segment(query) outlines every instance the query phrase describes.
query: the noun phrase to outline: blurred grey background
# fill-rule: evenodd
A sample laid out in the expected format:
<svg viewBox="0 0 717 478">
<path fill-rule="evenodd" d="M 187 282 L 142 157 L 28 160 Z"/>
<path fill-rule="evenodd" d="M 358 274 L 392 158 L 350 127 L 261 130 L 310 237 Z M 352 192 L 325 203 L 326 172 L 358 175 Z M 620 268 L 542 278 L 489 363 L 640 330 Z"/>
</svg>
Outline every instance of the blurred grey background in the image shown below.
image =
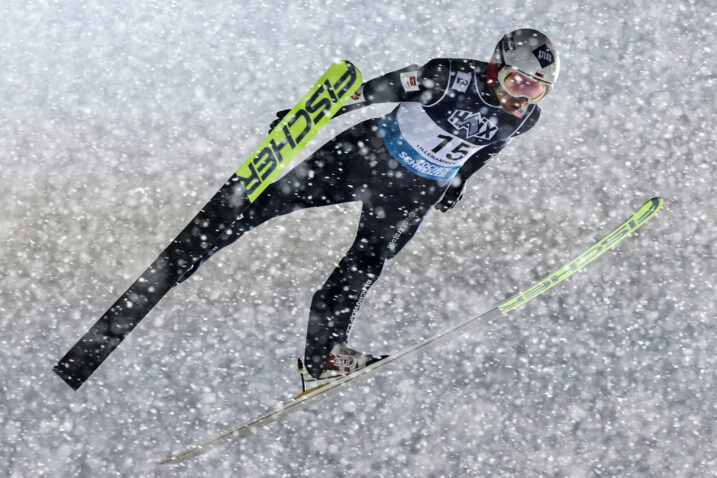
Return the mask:
<svg viewBox="0 0 717 478">
<path fill-rule="evenodd" d="M 0 6 L 0 365 L 0 476 L 48 476 L 716 476 L 716 438 L 715 213 L 715 8 L 707 2 L 605 1 L 571 5 L 552 1 L 314 2 L 4 0 Z M 544 102 L 542 120 L 531 133 L 516 140 L 470 181 L 465 199 L 446 215 L 435 211 L 412 243 L 391 264 L 368 296 L 353 333 L 353 346 L 376 353 L 390 352 L 485 311 L 573 257 L 632 214 L 648 198 L 662 195 L 666 204 L 657 217 L 587 269 L 509 316 L 337 397 L 183 466 L 154 468 L 155 461 L 242 422 L 293 396 L 300 388 L 294 360 L 302 351 L 310 298 L 351 243 L 358 219 L 358 204 L 299 212 L 266 224 L 214 258 L 193 279 L 170 293 L 82 388 L 74 393 L 50 371 L 53 365 L 156 256 L 262 140 L 276 111 L 291 107 L 335 59 L 349 59 L 366 79 L 438 56 L 487 59 L 503 33 L 523 25 L 545 30 L 558 46 L 563 66 L 558 86 Z M 353 123 L 388 112 L 394 105 L 377 105 L 331 121 L 301 158 Z"/>
</svg>

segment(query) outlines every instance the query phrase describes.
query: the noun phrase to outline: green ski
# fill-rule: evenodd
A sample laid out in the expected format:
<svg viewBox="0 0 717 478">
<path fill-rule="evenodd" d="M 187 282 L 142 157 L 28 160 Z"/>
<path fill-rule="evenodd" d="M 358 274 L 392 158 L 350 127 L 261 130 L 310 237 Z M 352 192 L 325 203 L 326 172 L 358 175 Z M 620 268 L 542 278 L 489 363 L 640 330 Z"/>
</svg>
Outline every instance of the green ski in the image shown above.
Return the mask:
<svg viewBox="0 0 717 478">
<path fill-rule="evenodd" d="M 662 206 L 662 198 L 653 198 L 645 203 L 634 215 L 594 245 L 559 269 L 538 282 L 533 286 L 503 302 L 482 315 L 472 318 L 430 338 L 421 341 L 397 353 L 344 377 L 328 381 L 300 394 L 292 400 L 271 411 L 265 413 L 212 439 L 164 459 L 158 464 L 176 464 L 201 455 L 225 443 L 244 436 L 285 416 L 294 413 L 375 375 L 386 371 L 395 365 L 413 357 L 420 352 L 432 349 L 470 330 L 483 321 L 491 321 L 526 303 L 576 272 L 613 247 L 628 235 L 650 219 Z"/>
<path fill-rule="evenodd" d="M 269 134 L 259 146 L 159 256 L 52 369 L 73 389 L 78 389 L 145 316 L 219 237 L 222 232 L 232 225 L 310 140 L 344 104 L 362 83 L 360 71 L 346 60 L 332 65 L 318 81 Z"/>
</svg>

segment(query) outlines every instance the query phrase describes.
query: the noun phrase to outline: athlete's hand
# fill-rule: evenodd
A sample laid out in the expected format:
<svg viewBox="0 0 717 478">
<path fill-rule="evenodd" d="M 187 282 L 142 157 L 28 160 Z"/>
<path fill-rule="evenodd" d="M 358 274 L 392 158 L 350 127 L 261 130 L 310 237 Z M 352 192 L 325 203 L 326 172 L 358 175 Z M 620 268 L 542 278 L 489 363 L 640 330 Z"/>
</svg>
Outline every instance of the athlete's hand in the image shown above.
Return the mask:
<svg viewBox="0 0 717 478">
<path fill-rule="evenodd" d="M 281 121 L 290 111 L 290 109 L 286 109 L 280 111 L 276 113 L 277 118 L 275 120 L 274 119 L 270 125 L 269 131 L 273 130 Z"/>
<path fill-rule="evenodd" d="M 446 212 L 455 206 L 462 198 L 464 193 L 466 181 L 461 181 L 459 185 L 451 184 L 442 199 L 435 206 L 435 208 L 442 212 Z"/>
</svg>

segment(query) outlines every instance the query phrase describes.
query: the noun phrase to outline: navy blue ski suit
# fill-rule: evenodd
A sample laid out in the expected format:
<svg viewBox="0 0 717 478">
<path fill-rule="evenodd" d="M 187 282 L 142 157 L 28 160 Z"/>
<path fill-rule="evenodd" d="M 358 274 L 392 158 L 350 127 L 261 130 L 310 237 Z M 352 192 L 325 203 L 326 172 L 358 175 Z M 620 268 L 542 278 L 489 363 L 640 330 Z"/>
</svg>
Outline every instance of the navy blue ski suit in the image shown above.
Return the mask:
<svg viewBox="0 0 717 478">
<path fill-rule="evenodd" d="M 399 104 L 392 112 L 382 117 L 361 122 L 338 135 L 283 177 L 268 187 L 233 230 L 225 233 L 203 259 L 184 276 L 183 281 L 218 250 L 229 245 L 248 231 L 270 219 L 301 209 L 357 201 L 363 204 L 355 241 L 320 289 L 314 294 L 310 309 L 304 361 L 311 376 L 318 377 L 334 344 L 348 341 L 352 326 L 368 290 L 378 279 L 387 260 L 395 257 L 417 232 L 422 222 L 434 206 L 445 211 L 459 200 L 467 179 L 504 147 L 515 136 L 531 129 L 539 119 L 541 109 L 531 104 L 519 117 L 505 113 L 499 106 L 494 90 L 486 84 L 486 63 L 461 59 L 433 59 L 422 67 L 411 66 L 368 81 L 338 114 L 342 114 L 372 103 L 394 102 Z"/>
</svg>

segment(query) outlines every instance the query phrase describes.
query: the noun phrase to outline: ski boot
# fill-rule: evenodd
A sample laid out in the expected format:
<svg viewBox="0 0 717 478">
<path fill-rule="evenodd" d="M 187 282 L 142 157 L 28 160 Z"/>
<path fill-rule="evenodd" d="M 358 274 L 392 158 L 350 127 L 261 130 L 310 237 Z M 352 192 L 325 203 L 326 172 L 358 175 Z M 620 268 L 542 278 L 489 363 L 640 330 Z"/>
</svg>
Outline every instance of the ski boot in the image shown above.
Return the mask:
<svg viewBox="0 0 717 478">
<path fill-rule="evenodd" d="M 334 345 L 328 357 L 326 364 L 319 377 L 315 378 L 310 375 L 301 358 L 298 361 L 298 366 L 302 381 L 302 392 L 305 392 L 307 383 L 334 378 L 350 374 L 389 356 L 387 355 L 375 356 L 361 353 L 350 348 L 347 344 L 342 342 Z"/>
</svg>

